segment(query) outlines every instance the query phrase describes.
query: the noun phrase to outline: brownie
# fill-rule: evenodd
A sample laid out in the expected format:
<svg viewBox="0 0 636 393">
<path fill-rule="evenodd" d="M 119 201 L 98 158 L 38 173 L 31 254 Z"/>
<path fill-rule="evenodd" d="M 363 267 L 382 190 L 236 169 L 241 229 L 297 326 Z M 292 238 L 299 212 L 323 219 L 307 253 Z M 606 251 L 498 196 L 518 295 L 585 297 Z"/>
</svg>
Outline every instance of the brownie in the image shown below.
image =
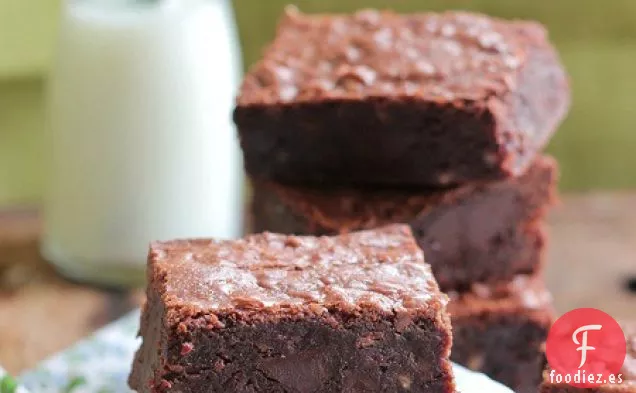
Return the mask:
<svg viewBox="0 0 636 393">
<path fill-rule="evenodd" d="M 479 371 L 511 388 L 517 393 L 536 393 L 542 380 L 542 372 L 546 364 L 544 349 L 544 344 L 554 317 L 550 294 L 545 288 L 541 276 L 520 276 L 505 285 L 489 286 L 481 284 L 473 286 L 472 291 L 461 294 L 450 292 L 449 310 L 453 329 L 453 347 L 450 359 L 475 371 Z"/>
<path fill-rule="evenodd" d="M 626 337 L 627 349 L 626 359 L 620 373 L 621 375 L 621 383 L 609 384 L 591 388 L 580 388 L 571 386 L 564 383 L 557 383 L 550 380 L 549 371 L 544 372 L 544 380 L 541 386 L 540 393 L 636 393 L 636 323 L 631 322 L 629 323 L 623 323 L 622 327 Z"/>
<path fill-rule="evenodd" d="M 520 178 L 510 178 L 496 182 L 479 182 L 452 189 L 440 190 L 371 190 L 349 189 L 319 190 L 286 186 L 269 182 L 253 181 L 252 231 L 259 232 L 265 230 L 284 233 L 317 235 L 340 233 L 362 229 L 368 229 L 394 222 L 410 224 L 442 290 L 465 290 L 474 282 L 493 282 L 508 281 L 519 274 L 529 274 L 538 270 L 542 264 L 546 239 L 543 219 L 547 208 L 555 199 L 555 186 L 558 175 L 556 162 L 551 157 L 541 157 Z"/>
<path fill-rule="evenodd" d="M 507 21 L 464 12 L 426 13 L 406 15 L 368 10 L 349 15 L 305 15 L 290 7 L 280 22 L 275 40 L 266 50 L 261 61 L 254 65 L 244 79 L 234 114 L 244 154 L 246 170 L 253 178 L 298 186 L 414 186 L 444 186 L 479 180 L 495 180 L 524 172 L 563 119 L 569 107 L 570 95 L 568 78 L 543 26 L 528 21 Z"/>
<path fill-rule="evenodd" d="M 334 237 L 301 237 L 267 233 L 250 236 L 236 241 L 182 240 L 152 244 L 149 256 L 147 303 L 143 312 L 140 333 L 144 341 L 136 356 L 129 384 L 139 392 L 281 392 L 309 393 L 314 392 L 455 392 L 449 356 L 451 343 L 450 322 L 446 311 L 447 297 L 441 293 L 407 226 L 395 226 Z"/>
</svg>

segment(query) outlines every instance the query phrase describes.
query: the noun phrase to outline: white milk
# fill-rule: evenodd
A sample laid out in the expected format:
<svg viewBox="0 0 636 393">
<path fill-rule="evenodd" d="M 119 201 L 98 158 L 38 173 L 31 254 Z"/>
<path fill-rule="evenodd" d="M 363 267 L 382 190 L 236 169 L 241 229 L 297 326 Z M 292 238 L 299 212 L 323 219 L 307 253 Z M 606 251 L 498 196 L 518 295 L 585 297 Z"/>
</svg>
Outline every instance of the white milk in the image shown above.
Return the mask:
<svg viewBox="0 0 636 393">
<path fill-rule="evenodd" d="M 44 208 L 45 220 L 42 254 L 65 274 L 78 279 L 114 285 L 136 285 L 143 276 L 149 241 L 186 237 L 237 237 L 242 229 L 242 166 L 231 114 L 241 71 L 240 57 L 232 12 L 228 0 L 172 0 L 158 1 L 68 0 L 63 14 L 56 62 L 50 83 L 51 152 L 49 186 Z"/>
</svg>

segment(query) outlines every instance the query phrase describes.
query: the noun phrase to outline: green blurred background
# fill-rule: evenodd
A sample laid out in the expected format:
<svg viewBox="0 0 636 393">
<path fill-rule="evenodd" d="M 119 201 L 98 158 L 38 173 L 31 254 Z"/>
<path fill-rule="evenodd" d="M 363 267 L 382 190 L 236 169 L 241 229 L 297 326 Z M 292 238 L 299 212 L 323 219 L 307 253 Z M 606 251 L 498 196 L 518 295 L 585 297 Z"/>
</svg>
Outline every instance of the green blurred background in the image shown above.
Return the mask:
<svg viewBox="0 0 636 393">
<path fill-rule="evenodd" d="M 572 77 L 574 93 L 574 102 L 570 116 L 551 143 L 549 149 L 562 163 L 562 188 L 573 192 L 594 189 L 622 189 L 636 187 L 636 154 L 631 150 L 636 144 L 636 134 L 633 130 L 633 103 L 636 99 L 636 0 L 630 0 L 472 0 L 298 0 L 294 3 L 305 11 L 346 11 L 368 7 L 390 8 L 400 11 L 458 9 L 475 10 L 503 17 L 536 19 L 547 25 Z M 0 206 L 37 203 L 40 198 L 43 182 L 42 169 L 44 114 L 43 90 L 52 49 L 60 0 L 0 0 Z M 264 44 L 272 38 L 276 21 L 288 0 L 234 0 L 246 67 L 257 59 Z"/>
</svg>

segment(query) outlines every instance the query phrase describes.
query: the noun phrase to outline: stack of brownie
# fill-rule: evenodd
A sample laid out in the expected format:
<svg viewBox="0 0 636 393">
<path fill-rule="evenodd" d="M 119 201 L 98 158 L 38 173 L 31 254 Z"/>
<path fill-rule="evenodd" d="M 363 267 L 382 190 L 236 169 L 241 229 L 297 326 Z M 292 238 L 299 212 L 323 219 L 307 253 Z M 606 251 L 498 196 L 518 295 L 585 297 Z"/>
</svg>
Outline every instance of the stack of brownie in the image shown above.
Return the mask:
<svg viewBox="0 0 636 393">
<path fill-rule="evenodd" d="M 315 235 L 345 233 L 395 223 L 409 223 L 442 290 L 449 294 L 454 336 L 452 359 L 487 374 L 519 392 L 537 391 L 544 365 L 543 344 L 553 317 L 550 298 L 541 277 L 546 245 L 545 216 L 556 197 L 557 163 L 541 152 L 567 113 L 570 96 L 568 78 L 543 26 L 532 22 L 506 21 L 464 12 L 402 15 L 368 10 L 349 15 L 305 15 L 289 8 L 278 28 L 276 38 L 244 80 L 234 116 L 239 131 L 246 169 L 253 182 L 252 230 Z"/>
</svg>

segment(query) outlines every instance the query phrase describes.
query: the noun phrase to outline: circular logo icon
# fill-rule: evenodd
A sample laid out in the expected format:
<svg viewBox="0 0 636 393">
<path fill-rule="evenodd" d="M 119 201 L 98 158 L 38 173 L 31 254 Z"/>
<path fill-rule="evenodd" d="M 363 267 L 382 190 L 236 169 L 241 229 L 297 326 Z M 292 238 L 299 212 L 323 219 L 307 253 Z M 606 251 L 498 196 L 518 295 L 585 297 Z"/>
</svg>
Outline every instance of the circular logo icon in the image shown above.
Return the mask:
<svg viewBox="0 0 636 393">
<path fill-rule="evenodd" d="M 607 384 L 618 384 L 622 382 L 621 369 L 626 357 L 626 340 L 620 325 L 611 316 L 604 312 L 593 308 L 583 308 L 570 311 L 556 320 L 549 333 L 546 344 L 546 355 L 550 369 L 547 378 L 550 383 L 566 384 L 576 387 L 583 388 L 594 387 Z"/>
</svg>

